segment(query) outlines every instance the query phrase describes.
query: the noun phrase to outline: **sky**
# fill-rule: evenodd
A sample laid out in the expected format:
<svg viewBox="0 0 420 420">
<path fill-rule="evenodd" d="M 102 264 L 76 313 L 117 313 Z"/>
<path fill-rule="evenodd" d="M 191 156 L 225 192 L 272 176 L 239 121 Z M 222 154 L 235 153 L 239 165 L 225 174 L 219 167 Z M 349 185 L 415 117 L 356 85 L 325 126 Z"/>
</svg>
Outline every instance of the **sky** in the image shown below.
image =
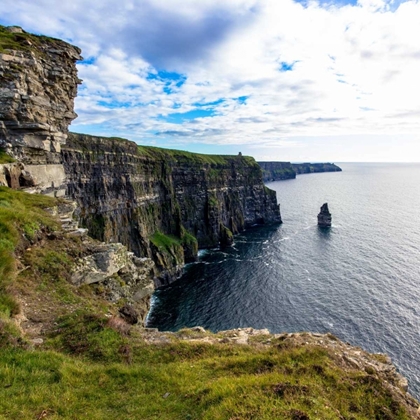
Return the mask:
<svg viewBox="0 0 420 420">
<path fill-rule="evenodd" d="M 77 0 L 58 2 L 54 0 L 1 0 L 0 25 L 20 25 L 25 31 L 61 38 L 81 48 L 84 60 L 77 64 L 82 83 L 74 104 L 78 117 L 71 125 L 71 131 L 99 135 L 124 137 L 142 144 L 216 154 L 247 154 L 264 161 L 361 162 L 419 162 L 420 155 L 420 0 L 339 0 L 335 1 L 255 0 Z"/>
</svg>

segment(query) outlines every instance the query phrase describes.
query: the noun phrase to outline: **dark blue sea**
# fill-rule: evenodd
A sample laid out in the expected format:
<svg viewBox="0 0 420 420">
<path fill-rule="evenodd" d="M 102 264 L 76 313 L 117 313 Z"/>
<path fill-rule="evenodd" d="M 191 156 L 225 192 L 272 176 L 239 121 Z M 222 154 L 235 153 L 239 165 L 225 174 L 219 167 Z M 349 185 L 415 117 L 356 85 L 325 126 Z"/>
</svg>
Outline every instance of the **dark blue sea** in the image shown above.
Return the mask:
<svg viewBox="0 0 420 420">
<path fill-rule="evenodd" d="M 267 184 L 270 188 L 276 190 L 284 224 L 250 229 L 236 237 L 233 248 L 201 251 L 199 262 L 187 266 L 183 277 L 171 285 L 155 292 L 147 325 L 164 330 L 176 330 L 186 326 L 200 325 L 213 331 L 242 327 L 267 328 L 273 333 L 302 331 L 331 332 L 344 340 L 372 352 L 384 352 L 389 354 L 403 375 L 409 379 L 411 393 L 420 398 L 420 164 L 346 164 L 340 164 L 344 172 L 300 175 L 294 180 L 282 181 Z M 328 202 L 334 225 L 328 230 L 317 228 L 317 215 L 321 205 Z"/>
</svg>

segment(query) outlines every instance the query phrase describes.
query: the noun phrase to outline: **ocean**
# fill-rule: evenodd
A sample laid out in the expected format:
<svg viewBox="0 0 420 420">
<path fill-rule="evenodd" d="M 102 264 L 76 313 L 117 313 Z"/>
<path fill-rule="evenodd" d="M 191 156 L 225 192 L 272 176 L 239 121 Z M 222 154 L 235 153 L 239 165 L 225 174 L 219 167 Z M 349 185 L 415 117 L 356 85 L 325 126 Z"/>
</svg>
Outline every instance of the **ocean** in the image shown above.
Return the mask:
<svg viewBox="0 0 420 420">
<path fill-rule="evenodd" d="M 252 228 L 236 236 L 233 248 L 201 250 L 199 261 L 186 266 L 184 275 L 170 286 L 157 290 L 152 297 L 152 308 L 148 318 L 148 326 L 167 331 L 199 325 L 214 331 L 243 327 L 268 328 L 272 333 L 305 331 L 333 333 L 341 339 L 371 352 L 383 352 L 389 354 L 401 373 L 409 380 L 410 390 L 415 397 L 420 398 L 420 164 L 384 163 L 341 163 L 343 172 L 298 175 L 295 180 L 280 181 L 266 184 L 276 191 L 283 219 L 282 225 Z M 321 205 L 327 201 L 332 217 L 332 228 L 325 230 L 317 227 L 317 218 Z"/>
</svg>

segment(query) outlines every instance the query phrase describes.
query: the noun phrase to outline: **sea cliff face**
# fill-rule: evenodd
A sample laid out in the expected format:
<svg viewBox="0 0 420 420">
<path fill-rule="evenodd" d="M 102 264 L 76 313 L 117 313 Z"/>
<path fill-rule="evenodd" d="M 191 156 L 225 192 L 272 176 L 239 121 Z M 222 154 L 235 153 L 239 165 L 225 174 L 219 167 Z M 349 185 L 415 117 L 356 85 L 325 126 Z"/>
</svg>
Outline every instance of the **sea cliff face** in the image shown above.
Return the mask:
<svg viewBox="0 0 420 420">
<path fill-rule="evenodd" d="M 265 182 L 284 180 L 296 178 L 296 175 L 301 174 L 325 172 L 338 172 L 343 170 L 333 163 L 305 163 L 293 164 L 289 162 L 273 161 L 275 162 L 258 162 L 262 170 L 264 183 Z"/>
<path fill-rule="evenodd" d="M 153 258 L 162 274 L 156 280 L 156 286 L 167 284 L 175 278 L 186 261 L 195 259 L 199 248 L 228 244 L 234 234 L 256 224 L 282 222 L 274 190 L 264 187 L 259 166 L 252 158 L 241 156 L 212 156 L 141 146 L 123 139 L 95 137 L 71 133 L 62 149 L 63 162 L 67 176 L 67 195 L 78 202 L 77 216 L 83 226 L 88 228 L 92 236 L 103 241 L 123 243 L 138 256 Z"/>
<path fill-rule="evenodd" d="M 292 166 L 297 174 L 317 173 L 324 172 L 338 172 L 342 171 L 342 169 L 333 163 L 301 163 L 297 164 L 292 164 Z"/>
<path fill-rule="evenodd" d="M 0 27 L 0 148 L 20 163 L 0 168 L 0 183 L 16 187 L 36 187 L 39 191 L 46 192 L 54 190 L 56 194 L 65 190 L 65 176 L 60 153 L 61 147 L 66 141 L 69 123 L 77 116 L 73 108 L 78 85 L 81 81 L 77 78 L 76 61 L 81 59 L 80 49 L 57 39 L 32 35 L 17 27 Z"/>
<path fill-rule="evenodd" d="M 291 163 L 289 162 L 282 162 L 258 162 L 262 170 L 263 174 L 263 178 L 264 182 L 268 182 L 281 180 L 294 179 L 296 178 L 296 173 Z"/>
</svg>

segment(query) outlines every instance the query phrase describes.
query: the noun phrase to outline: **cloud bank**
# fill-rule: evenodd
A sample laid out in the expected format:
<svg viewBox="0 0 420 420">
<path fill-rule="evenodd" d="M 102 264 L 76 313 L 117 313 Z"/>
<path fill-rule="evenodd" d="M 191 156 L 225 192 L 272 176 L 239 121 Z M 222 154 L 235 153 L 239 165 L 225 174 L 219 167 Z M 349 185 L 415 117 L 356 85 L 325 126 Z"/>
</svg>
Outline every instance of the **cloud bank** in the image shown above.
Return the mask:
<svg viewBox="0 0 420 420">
<path fill-rule="evenodd" d="M 124 136 L 145 144 L 187 146 L 194 144 L 240 147 L 251 150 L 261 159 L 269 149 L 271 157 L 299 160 L 305 145 L 314 152 L 322 144 L 335 152 L 331 156 L 338 160 L 374 160 L 370 146 L 380 148 L 384 145 L 391 151 L 402 145 L 408 150 L 398 155 L 398 160 L 413 160 L 420 127 L 420 43 L 420 1 L 360 0 L 356 3 L 274 0 L 200 0 L 136 0 L 89 2 L 78 0 L 58 4 L 51 0 L 39 0 L 35 3 L 24 0 L 3 0 L 1 24 L 19 24 L 26 30 L 63 38 L 82 48 L 85 60 L 79 64 L 79 75 L 84 81 L 76 101 L 78 117 L 71 129 L 81 132 Z M 381 151 L 381 159 L 392 160 Z"/>
</svg>

